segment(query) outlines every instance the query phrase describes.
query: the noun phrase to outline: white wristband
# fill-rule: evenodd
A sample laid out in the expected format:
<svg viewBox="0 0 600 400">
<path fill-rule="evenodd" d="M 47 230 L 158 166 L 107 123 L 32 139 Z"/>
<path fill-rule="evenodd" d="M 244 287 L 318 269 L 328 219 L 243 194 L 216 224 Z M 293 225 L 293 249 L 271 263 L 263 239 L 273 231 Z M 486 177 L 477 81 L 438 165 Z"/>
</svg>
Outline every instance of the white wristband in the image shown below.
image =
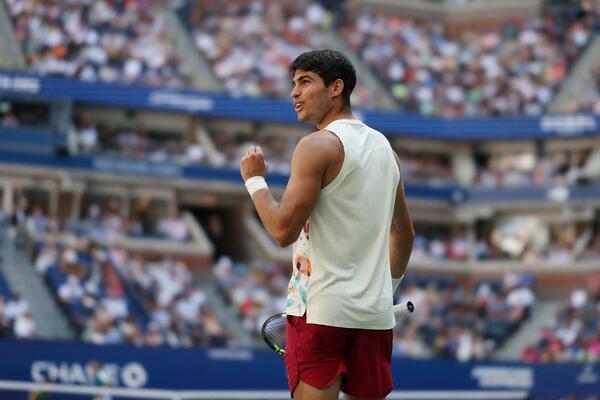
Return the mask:
<svg viewBox="0 0 600 400">
<path fill-rule="evenodd" d="M 268 186 L 263 176 L 254 176 L 249 178 L 245 181 L 245 185 L 251 197 L 253 196 L 253 194 L 260 190 L 264 189 L 268 189 Z"/>
<path fill-rule="evenodd" d="M 392 288 L 394 294 L 400 284 L 404 277 L 404 275 L 403 275 L 399 278 L 392 278 Z"/>
</svg>

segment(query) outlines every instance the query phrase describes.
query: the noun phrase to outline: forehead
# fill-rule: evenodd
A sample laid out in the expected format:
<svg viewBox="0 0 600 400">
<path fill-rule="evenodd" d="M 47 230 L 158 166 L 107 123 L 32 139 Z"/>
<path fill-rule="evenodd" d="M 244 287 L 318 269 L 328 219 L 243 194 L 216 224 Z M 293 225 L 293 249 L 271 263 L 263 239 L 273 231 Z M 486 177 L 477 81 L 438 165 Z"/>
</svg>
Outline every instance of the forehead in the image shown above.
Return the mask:
<svg viewBox="0 0 600 400">
<path fill-rule="evenodd" d="M 294 72 L 292 79 L 294 81 L 303 77 L 308 77 L 313 79 L 314 80 L 321 80 L 321 77 L 316 73 L 312 71 L 307 71 L 299 69 Z"/>
</svg>

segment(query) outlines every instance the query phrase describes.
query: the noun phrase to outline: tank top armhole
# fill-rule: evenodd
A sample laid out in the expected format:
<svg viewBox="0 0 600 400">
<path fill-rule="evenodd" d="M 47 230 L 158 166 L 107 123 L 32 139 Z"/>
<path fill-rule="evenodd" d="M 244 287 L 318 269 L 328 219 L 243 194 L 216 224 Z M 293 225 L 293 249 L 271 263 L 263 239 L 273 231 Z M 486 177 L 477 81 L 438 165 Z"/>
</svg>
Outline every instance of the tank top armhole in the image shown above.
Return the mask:
<svg viewBox="0 0 600 400">
<path fill-rule="evenodd" d="M 334 190 L 339 185 L 346 173 L 349 163 L 348 150 L 346 145 L 339 134 L 327 128 L 323 129 L 335 135 L 338 139 L 342 145 L 344 153 L 344 158 L 342 166 L 336 177 L 326 186 L 320 190 L 320 195 L 326 195 Z"/>
</svg>

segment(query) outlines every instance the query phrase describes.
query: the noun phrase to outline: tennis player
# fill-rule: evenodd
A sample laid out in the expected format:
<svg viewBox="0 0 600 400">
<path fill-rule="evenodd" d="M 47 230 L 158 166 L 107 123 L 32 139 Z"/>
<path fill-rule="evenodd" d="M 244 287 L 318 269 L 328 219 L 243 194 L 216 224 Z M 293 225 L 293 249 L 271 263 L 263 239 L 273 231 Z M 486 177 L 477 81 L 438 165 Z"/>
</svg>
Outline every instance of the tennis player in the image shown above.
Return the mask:
<svg viewBox="0 0 600 400">
<path fill-rule="evenodd" d="M 241 161 L 241 173 L 261 220 L 269 234 L 282 247 L 293 244 L 293 272 L 288 286 L 286 364 L 290 391 L 294 400 L 337 400 L 341 389 L 348 399 L 382 399 L 392 390 L 391 359 L 394 318 L 392 309 L 393 293 L 404 274 L 412 248 L 414 233 L 405 198 L 398 159 L 386 138 L 379 132 L 367 126 L 352 114 L 350 96 L 356 84 L 356 72 L 349 59 L 338 51 L 321 50 L 302 53 L 290 66 L 292 81 L 291 97 L 300 122 L 314 123 L 319 130 L 300 139 L 292 157 L 290 179 L 280 202 L 274 199 L 265 181 L 268 165 L 260 147 L 251 147 Z"/>
</svg>

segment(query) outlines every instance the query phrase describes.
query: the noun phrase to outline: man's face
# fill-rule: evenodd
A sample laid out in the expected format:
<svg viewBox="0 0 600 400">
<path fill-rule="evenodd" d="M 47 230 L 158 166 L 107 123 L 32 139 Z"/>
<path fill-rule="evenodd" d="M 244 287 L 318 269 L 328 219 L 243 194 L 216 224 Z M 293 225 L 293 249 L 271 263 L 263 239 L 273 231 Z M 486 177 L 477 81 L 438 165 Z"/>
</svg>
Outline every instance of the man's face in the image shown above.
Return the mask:
<svg viewBox="0 0 600 400">
<path fill-rule="evenodd" d="M 316 73 L 310 71 L 296 70 L 292 79 L 292 87 L 291 96 L 299 122 L 311 122 L 318 124 L 330 108 L 331 98 L 329 88 L 325 86 L 323 79 Z"/>
</svg>

